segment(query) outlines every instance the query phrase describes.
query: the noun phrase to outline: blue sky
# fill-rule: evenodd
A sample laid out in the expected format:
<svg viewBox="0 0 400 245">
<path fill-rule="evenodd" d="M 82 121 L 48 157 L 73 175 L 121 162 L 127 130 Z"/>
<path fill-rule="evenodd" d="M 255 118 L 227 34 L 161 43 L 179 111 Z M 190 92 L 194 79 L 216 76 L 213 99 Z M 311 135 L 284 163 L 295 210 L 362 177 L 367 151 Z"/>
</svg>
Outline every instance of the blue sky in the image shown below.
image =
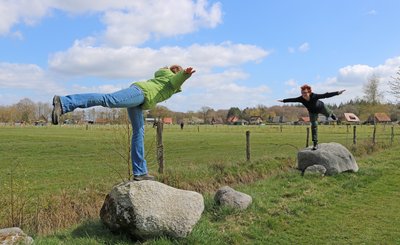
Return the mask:
<svg viewBox="0 0 400 245">
<path fill-rule="evenodd" d="M 260 105 L 272 106 L 279 104 L 276 100 L 299 95 L 299 85 L 309 83 L 317 93 L 329 92 L 346 89 L 344 94 L 325 100 L 329 103 L 339 103 L 363 96 L 363 86 L 373 74 L 380 79 L 380 88 L 385 94 L 384 101 L 395 101 L 388 91 L 387 81 L 400 69 L 400 33 L 398 29 L 398 15 L 400 0 L 340 0 L 330 1 L 308 0 L 285 0 L 281 1 L 263 0 L 239 1 L 227 0 L 215 1 L 197 0 L 137 0 L 133 1 L 111 0 L 90 1 L 86 0 L 1 0 L 0 5 L 0 105 L 11 105 L 26 97 L 36 102 L 50 102 L 54 94 L 62 95 L 91 92 L 111 92 L 127 87 L 134 81 L 148 80 L 159 67 L 175 63 L 194 67 L 197 71 L 183 86 L 183 92 L 160 104 L 176 111 L 196 111 L 205 106 L 217 109 L 242 108 Z"/>
</svg>

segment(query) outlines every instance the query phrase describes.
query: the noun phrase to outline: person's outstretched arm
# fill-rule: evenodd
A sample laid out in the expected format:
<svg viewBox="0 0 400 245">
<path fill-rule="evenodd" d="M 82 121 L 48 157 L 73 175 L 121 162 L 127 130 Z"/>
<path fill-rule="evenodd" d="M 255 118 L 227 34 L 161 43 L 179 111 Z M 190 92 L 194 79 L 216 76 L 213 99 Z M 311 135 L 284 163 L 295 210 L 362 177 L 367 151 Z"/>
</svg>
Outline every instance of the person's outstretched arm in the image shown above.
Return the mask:
<svg viewBox="0 0 400 245">
<path fill-rule="evenodd" d="M 293 98 L 289 98 L 278 100 L 276 101 L 285 103 L 290 102 L 301 102 L 301 96 L 299 97 Z"/>
<path fill-rule="evenodd" d="M 345 90 L 341 90 L 339 91 L 333 92 L 329 92 L 322 94 L 315 94 L 315 95 L 317 98 L 318 99 L 328 98 L 342 94 Z"/>
<path fill-rule="evenodd" d="M 182 85 L 195 71 L 192 67 L 189 67 L 179 72 L 173 76 L 170 80 L 171 84 L 175 90 L 178 90 Z"/>
</svg>

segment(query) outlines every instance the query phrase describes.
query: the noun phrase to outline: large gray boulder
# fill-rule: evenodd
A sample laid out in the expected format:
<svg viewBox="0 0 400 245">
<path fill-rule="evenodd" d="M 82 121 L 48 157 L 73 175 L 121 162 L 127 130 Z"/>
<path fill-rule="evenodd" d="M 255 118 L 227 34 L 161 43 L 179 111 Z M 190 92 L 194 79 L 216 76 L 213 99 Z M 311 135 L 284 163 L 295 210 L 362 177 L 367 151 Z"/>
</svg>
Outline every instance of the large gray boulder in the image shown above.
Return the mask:
<svg viewBox="0 0 400 245">
<path fill-rule="evenodd" d="M 326 175 L 332 175 L 347 171 L 356 172 L 358 171 L 358 166 L 354 157 L 348 149 L 339 143 L 332 142 L 330 143 L 323 143 L 319 144 L 317 150 L 312 150 L 311 147 L 302 150 L 298 152 L 298 169 L 303 172 L 309 167 L 315 165 L 322 165 L 326 170 Z"/>
<path fill-rule="evenodd" d="M 106 198 L 100 213 L 100 217 L 102 221 L 110 230 L 127 233 L 138 239 L 145 239 L 157 237 L 165 235 L 178 238 L 187 236 L 191 231 L 200 218 L 204 208 L 204 200 L 202 195 L 196 192 L 177 189 L 156 181 L 145 180 L 143 181 L 132 181 L 121 183 L 113 188 Z"/>
<path fill-rule="evenodd" d="M 33 244 L 34 240 L 29 236 L 23 232 L 20 228 L 16 227 L 14 227 L 10 228 L 0 229 L 0 244 L 3 245 L 15 245 L 19 244 L 24 245 L 28 245 Z"/>
<path fill-rule="evenodd" d="M 220 205 L 225 206 L 231 207 L 237 209 L 243 210 L 247 208 L 252 202 L 252 198 L 251 196 L 241 192 L 235 190 L 228 186 L 224 186 L 217 190 L 217 191 L 214 197 L 215 202 Z"/>
</svg>

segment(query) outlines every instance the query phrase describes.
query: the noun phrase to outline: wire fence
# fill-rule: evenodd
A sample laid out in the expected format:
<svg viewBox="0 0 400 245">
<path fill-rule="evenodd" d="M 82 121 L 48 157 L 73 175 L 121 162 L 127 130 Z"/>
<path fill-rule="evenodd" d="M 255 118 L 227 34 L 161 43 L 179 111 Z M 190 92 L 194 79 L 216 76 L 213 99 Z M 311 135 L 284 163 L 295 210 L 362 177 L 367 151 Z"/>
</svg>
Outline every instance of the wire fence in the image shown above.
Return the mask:
<svg viewBox="0 0 400 245">
<path fill-rule="evenodd" d="M 255 158 L 267 155 L 274 157 L 291 155 L 295 155 L 297 151 L 310 145 L 310 127 L 306 125 L 262 125 L 258 126 L 252 125 L 239 126 L 227 125 L 187 125 L 183 130 L 174 125 L 164 125 L 164 133 L 170 134 L 179 134 L 179 131 L 184 131 L 187 137 L 193 137 L 197 135 L 204 135 L 201 139 L 215 143 L 215 148 L 220 148 L 222 153 L 228 156 L 237 156 L 237 151 L 242 151 L 244 158 L 248 161 L 255 156 Z M 377 124 L 373 125 L 319 125 L 318 129 L 319 143 L 337 142 L 345 146 L 354 152 L 360 154 L 371 151 L 376 148 L 385 148 L 400 143 L 400 125 L 396 124 Z M 226 139 L 217 142 L 219 137 Z M 166 147 L 172 142 L 166 141 Z M 185 148 L 185 145 L 180 146 Z M 158 155 L 161 152 L 157 151 Z M 205 150 L 209 149 L 205 147 Z"/>
</svg>

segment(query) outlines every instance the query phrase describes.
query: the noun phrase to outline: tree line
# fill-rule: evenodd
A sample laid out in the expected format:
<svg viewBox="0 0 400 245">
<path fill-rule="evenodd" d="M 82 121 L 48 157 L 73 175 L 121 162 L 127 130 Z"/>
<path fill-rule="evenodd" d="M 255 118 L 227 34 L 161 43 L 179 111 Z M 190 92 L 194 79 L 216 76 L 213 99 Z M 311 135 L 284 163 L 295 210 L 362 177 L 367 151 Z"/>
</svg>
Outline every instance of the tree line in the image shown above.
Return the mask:
<svg viewBox="0 0 400 245">
<path fill-rule="evenodd" d="M 273 120 L 271 119 L 277 116 L 283 117 L 288 121 L 296 121 L 301 117 L 309 116 L 307 110 L 302 106 L 297 104 L 291 105 L 274 106 L 268 107 L 261 104 L 254 107 L 247 107 L 241 110 L 237 107 L 216 110 L 207 106 L 202 107 L 199 111 L 175 112 L 170 110 L 164 106 L 158 106 L 151 110 L 145 112 L 147 118 L 160 118 L 171 117 L 175 123 L 183 122 L 187 123 L 200 124 L 227 123 L 229 118 L 234 117 L 248 121 L 253 117 L 261 117 L 265 123 Z M 338 105 L 334 104 L 327 104 L 339 117 L 345 113 L 354 113 L 359 117 L 361 121 L 366 121 L 372 115 L 377 112 L 382 112 L 387 114 L 391 117 L 392 121 L 400 121 L 400 103 L 395 103 L 383 102 L 384 95 L 380 88 L 380 78 L 373 74 L 364 85 L 363 90 L 364 96 Z M 18 122 L 33 123 L 43 120 L 49 120 L 51 115 L 52 105 L 48 103 L 39 102 L 35 103 L 30 98 L 24 98 L 17 103 L 10 106 L 0 106 L 0 123 L 14 123 Z M 97 122 L 115 124 L 125 123 L 128 119 L 126 109 L 92 108 L 84 110 L 76 110 L 63 116 L 64 122 L 78 123 Z M 390 89 L 390 93 L 400 100 L 400 67 L 399 70 L 389 83 Z"/>
<path fill-rule="evenodd" d="M 174 112 L 163 106 L 158 106 L 152 110 L 145 112 L 147 118 L 156 118 L 156 119 L 169 117 L 173 119 L 174 123 L 207 124 L 227 124 L 230 117 L 236 117 L 248 121 L 253 117 L 261 117 L 264 122 L 271 122 L 274 117 L 279 116 L 283 117 L 288 121 L 297 121 L 300 117 L 304 117 L 308 116 L 308 112 L 303 106 L 297 105 L 292 105 L 274 106 L 268 107 L 264 105 L 259 105 L 255 107 L 248 107 L 242 110 L 237 107 L 232 107 L 228 109 L 215 110 L 209 107 L 202 107 L 199 111 L 178 112 Z M 25 98 L 15 104 L 10 106 L 0 106 L 0 122 L 9 124 L 22 122 L 30 124 L 46 119 L 49 121 L 52 108 L 50 104 L 40 102 L 36 103 L 27 98 Z M 372 115 L 377 112 L 383 112 L 390 116 L 392 121 L 400 121 L 400 104 L 382 103 L 374 103 L 361 99 L 356 99 L 339 105 L 333 104 L 327 105 L 340 117 L 344 112 L 357 114 L 361 121 L 366 121 Z M 125 109 L 92 108 L 93 109 L 79 110 L 63 115 L 63 121 L 66 123 L 89 123 L 87 122 L 114 124 L 120 124 L 125 123 L 128 119 L 127 113 Z"/>
</svg>

